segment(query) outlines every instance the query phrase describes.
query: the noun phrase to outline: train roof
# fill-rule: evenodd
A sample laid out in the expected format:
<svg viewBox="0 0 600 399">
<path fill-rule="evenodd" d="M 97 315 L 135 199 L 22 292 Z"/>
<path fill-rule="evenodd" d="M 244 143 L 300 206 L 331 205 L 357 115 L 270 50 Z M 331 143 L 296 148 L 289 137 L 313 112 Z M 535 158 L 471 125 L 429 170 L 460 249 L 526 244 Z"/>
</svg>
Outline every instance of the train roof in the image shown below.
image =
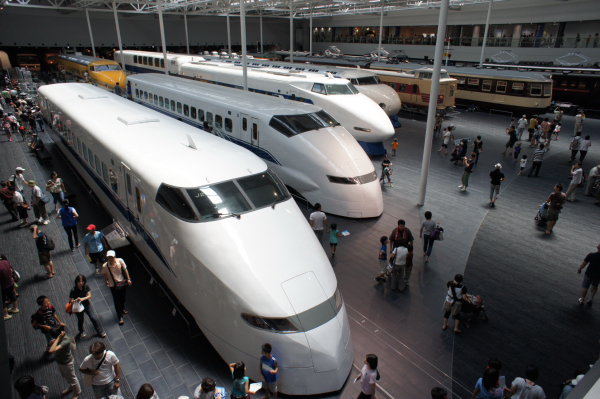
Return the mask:
<svg viewBox="0 0 600 399">
<path fill-rule="evenodd" d="M 92 63 L 112 64 L 116 64 L 116 62 L 112 60 L 98 58 L 89 56 L 64 54 L 60 54 L 56 56 L 59 59 L 68 61 L 82 65 L 88 66 Z"/>
<path fill-rule="evenodd" d="M 323 73 L 328 72 L 337 77 L 341 77 L 343 73 L 343 78 L 357 78 L 377 75 L 369 70 L 359 69 L 355 67 L 342 67 L 322 65 L 307 63 L 296 63 L 272 61 L 268 60 L 254 59 L 247 62 L 248 68 L 260 69 L 261 68 L 283 68 L 288 71 L 314 72 Z M 240 59 L 231 59 L 219 60 L 214 56 L 210 61 L 241 66 L 243 61 Z M 291 67 L 292 69 L 285 69 Z"/>
<path fill-rule="evenodd" d="M 261 159 L 241 147 L 219 138 L 205 133 L 174 119 L 91 85 L 74 83 L 64 83 L 39 87 L 39 93 L 47 98 L 74 122 L 92 136 L 92 142 L 98 142 L 114 156 L 115 163 L 123 162 L 150 185 L 157 188 L 162 182 L 179 187 L 197 187 L 263 172 L 268 166 Z M 192 137 L 197 150 L 190 148 L 186 134 Z"/>
<path fill-rule="evenodd" d="M 135 50 L 123 50 L 123 55 L 128 54 L 141 56 L 154 57 L 161 59 L 163 59 L 163 53 L 161 52 L 137 51 Z M 206 59 L 202 55 L 194 54 L 181 54 L 167 53 L 167 60 L 175 60 L 179 58 L 192 57 L 200 61 Z M 118 54 L 121 52 L 116 50 L 114 54 Z"/>
<path fill-rule="evenodd" d="M 451 76 L 469 76 L 480 77 L 503 78 L 513 80 L 528 80 L 542 82 L 549 82 L 552 80 L 546 75 L 539 72 L 529 72 L 514 70 L 502 70 L 487 68 L 482 69 L 471 67 L 463 67 L 443 66 L 442 70 L 446 70 Z M 383 67 L 391 69 L 410 70 L 422 69 L 426 66 L 415 63 L 405 63 L 396 65 L 392 65 L 380 63 L 376 63 L 371 65 L 376 68 L 379 67 Z M 431 66 L 426 67 L 431 69 Z"/>
<path fill-rule="evenodd" d="M 413 72 L 420 71 L 433 72 L 433 68 L 427 68 L 424 67 L 408 71 L 400 70 L 390 70 L 374 69 L 370 69 L 378 75 L 390 76 L 403 77 L 412 78 L 416 78 L 414 73 L 410 73 Z M 441 77 L 439 81 L 456 81 L 456 79 L 451 77 L 449 78 L 445 78 Z M 443 72 L 447 72 L 444 67 L 441 71 Z M 417 78 L 418 79 L 426 79 L 424 78 Z"/>
<path fill-rule="evenodd" d="M 194 97 L 200 100 L 209 98 L 211 101 L 235 107 L 237 111 L 259 112 L 270 117 L 274 115 L 288 115 L 312 113 L 320 111 L 320 107 L 314 105 L 301 103 L 297 102 L 250 92 L 240 92 L 240 90 L 191 80 L 179 77 L 167 76 L 163 74 L 149 74 L 139 74 L 127 77 L 133 83 L 138 82 L 148 84 L 157 87 L 164 87 L 190 97 Z"/>
</svg>

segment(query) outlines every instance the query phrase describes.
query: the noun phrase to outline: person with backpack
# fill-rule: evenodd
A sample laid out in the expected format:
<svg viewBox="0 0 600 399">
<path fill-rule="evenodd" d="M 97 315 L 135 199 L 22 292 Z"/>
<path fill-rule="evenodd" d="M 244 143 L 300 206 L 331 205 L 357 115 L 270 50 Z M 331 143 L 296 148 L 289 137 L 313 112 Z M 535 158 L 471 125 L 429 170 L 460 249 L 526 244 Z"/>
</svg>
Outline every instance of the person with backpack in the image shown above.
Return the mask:
<svg viewBox="0 0 600 399">
<path fill-rule="evenodd" d="M 55 274 L 51 257 L 51 251 L 55 249 L 55 245 L 52 239 L 40 230 L 38 226 L 34 224 L 30 227 L 33 234 L 32 238 L 36 241 L 36 247 L 38 251 L 38 256 L 40 265 L 44 266 L 47 272 L 45 279 L 51 279 Z"/>
<path fill-rule="evenodd" d="M 579 151 L 582 140 L 581 133 L 579 132 L 573 138 L 569 146 L 569 148 L 571 151 L 571 156 L 568 162 L 572 162 L 575 160 L 576 156 Z"/>
<path fill-rule="evenodd" d="M 375 398 L 376 386 L 376 382 L 380 379 L 380 375 L 377 369 L 378 363 L 378 359 L 376 355 L 372 354 L 367 354 L 360 374 L 356 377 L 355 382 L 360 380 L 361 386 L 361 392 L 358 397 L 358 399 L 368 399 Z"/>
<path fill-rule="evenodd" d="M 447 286 L 448 290 L 444 305 L 442 310 L 445 312 L 444 317 L 444 323 L 442 329 L 446 330 L 448 326 L 448 320 L 451 314 L 455 322 L 454 333 L 457 334 L 462 333 L 459 329 L 461 306 L 463 301 L 467 301 L 467 288 L 462 284 L 463 280 L 463 276 L 460 274 L 456 274 L 453 281 L 448 281 Z"/>
<path fill-rule="evenodd" d="M 65 331 L 58 328 L 51 328 L 50 334 L 54 340 L 48 352 L 55 355 L 55 360 L 61 376 L 69 383 L 69 387 L 60 393 L 62 395 L 66 395 L 73 391 L 73 395 L 72 399 L 78 399 L 81 394 L 81 387 L 75 372 L 74 361 L 72 352 L 76 349 L 76 344 L 74 338 L 68 336 Z"/>
<path fill-rule="evenodd" d="M 79 241 L 77 233 L 77 219 L 79 216 L 74 208 L 69 206 L 69 200 L 65 200 L 62 202 L 63 206 L 59 211 L 59 216 L 62 222 L 63 227 L 68 236 L 68 240 L 71 252 L 74 252 L 76 247 L 79 247 Z"/>
<path fill-rule="evenodd" d="M 20 167 L 17 167 L 14 174 L 9 178 L 8 183 L 18 191 L 18 192 L 23 193 L 24 185 L 26 185 L 27 184 L 25 180 L 23 172 L 25 171 L 25 169 L 19 166 Z"/>
</svg>

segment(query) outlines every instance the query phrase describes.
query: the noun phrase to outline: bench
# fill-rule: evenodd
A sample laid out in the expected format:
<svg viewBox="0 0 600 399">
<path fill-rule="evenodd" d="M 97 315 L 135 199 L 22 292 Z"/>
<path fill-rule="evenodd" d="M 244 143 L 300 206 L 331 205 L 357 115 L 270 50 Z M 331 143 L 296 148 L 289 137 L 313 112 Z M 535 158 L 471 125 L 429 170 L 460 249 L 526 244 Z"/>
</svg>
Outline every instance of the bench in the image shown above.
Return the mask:
<svg viewBox="0 0 600 399">
<path fill-rule="evenodd" d="M 39 161 L 43 164 L 47 162 L 52 161 L 52 156 L 45 147 L 41 149 L 35 151 L 35 155 L 38 157 Z"/>
</svg>

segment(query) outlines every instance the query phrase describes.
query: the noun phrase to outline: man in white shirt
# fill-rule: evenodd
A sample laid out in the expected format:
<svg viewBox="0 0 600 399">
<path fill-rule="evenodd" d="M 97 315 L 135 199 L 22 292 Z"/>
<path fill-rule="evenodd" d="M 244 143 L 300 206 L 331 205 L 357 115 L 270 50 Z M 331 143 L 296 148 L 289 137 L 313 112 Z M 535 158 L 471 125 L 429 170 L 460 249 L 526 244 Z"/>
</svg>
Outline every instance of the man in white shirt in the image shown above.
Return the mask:
<svg viewBox="0 0 600 399">
<path fill-rule="evenodd" d="M 325 232 L 329 232 L 328 224 L 326 215 L 321 210 L 321 204 L 317 202 L 314 206 L 315 211 L 310 215 L 310 225 L 317 237 L 320 243 L 321 243 L 324 233 Z"/>
<path fill-rule="evenodd" d="M 26 184 L 33 189 L 32 190 L 31 202 L 33 206 L 34 212 L 35 217 L 38 218 L 37 223 L 43 224 L 45 225 L 49 224 L 49 221 L 46 209 L 45 204 L 42 200 L 42 192 L 40 188 L 36 184 L 35 180 L 31 180 Z"/>
<path fill-rule="evenodd" d="M 582 110 L 579 110 L 575 118 L 574 136 L 582 132 L 583 121 L 585 120 L 585 116 Z"/>
<path fill-rule="evenodd" d="M 80 365 L 80 372 L 86 375 L 86 379 L 91 378 L 93 392 L 96 399 L 108 398 L 111 395 L 120 395 L 120 373 L 121 373 L 119 361 L 114 352 L 107 350 L 102 342 L 96 342 L 90 346 L 90 353 Z"/>
<path fill-rule="evenodd" d="M 405 274 L 406 263 L 408 254 L 408 249 L 403 246 L 399 246 L 394 249 L 390 257 L 392 258 L 393 268 L 391 274 L 391 290 L 397 289 L 403 291 L 406 285 Z"/>
<path fill-rule="evenodd" d="M 518 140 L 521 140 L 522 135 L 525 129 L 528 127 L 529 123 L 526 118 L 526 115 L 523 115 L 523 117 L 517 121 L 517 134 Z"/>
<path fill-rule="evenodd" d="M 571 182 L 566 193 L 566 197 L 568 201 L 574 202 L 577 188 L 582 181 L 583 177 L 583 171 L 581 166 L 581 162 L 577 162 L 572 168 L 571 172 L 572 178 Z"/>
<path fill-rule="evenodd" d="M 591 190 L 594 186 L 595 182 L 600 178 L 600 165 L 597 165 L 591 169 L 588 176 L 588 180 L 585 192 L 586 197 L 587 196 L 592 196 L 591 191 Z"/>
<path fill-rule="evenodd" d="M 24 173 L 25 169 L 21 167 L 17 167 L 15 173 L 9 178 L 9 182 L 11 186 L 15 187 L 16 190 L 22 193 L 24 185 L 27 184 L 24 178 L 23 171 Z"/>
</svg>

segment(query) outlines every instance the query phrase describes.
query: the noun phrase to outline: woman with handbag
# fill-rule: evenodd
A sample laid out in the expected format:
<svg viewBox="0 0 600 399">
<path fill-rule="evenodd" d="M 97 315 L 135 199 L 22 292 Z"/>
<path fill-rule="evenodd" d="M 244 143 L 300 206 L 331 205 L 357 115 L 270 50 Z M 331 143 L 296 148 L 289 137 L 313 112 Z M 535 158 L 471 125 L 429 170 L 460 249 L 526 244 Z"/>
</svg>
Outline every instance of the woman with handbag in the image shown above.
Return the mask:
<svg viewBox="0 0 600 399">
<path fill-rule="evenodd" d="M 77 312 L 75 308 L 73 311 L 77 316 L 79 334 L 81 338 L 85 338 L 86 334 L 84 328 L 84 315 L 86 313 L 97 333 L 101 338 L 105 338 L 106 336 L 91 306 L 91 292 L 90 288 L 87 284 L 86 276 L 81 274 L 74 279 L 74 286 L 71 290 L 69 303 L 73 305 L 77 302 L 77 303 L 84 308 Z"/>
<path fill-rule="evenodd" d="M 46 189 L 49 190 L 53 198 L 54 206 L 54 210 L 57 214 L 57 218 L 60 218 L 58 203 L 62 204 L 65 198 L 66 191 L 62 180 L 54 170 L 51 174 L 51 176 L 46 185 Z"/>
<path fill-rule="evenodd" d="M 107 286 L 110 287 L 114 302 L 118 320 L 120 325 L 124 325 L 123 314 L 127 314 L 127 312 L 124 308 L 126 299 L 126 288 L 132 284 L 125 262 L 120 258 L 116 258 L 115 251 L 111 250 L 106 253 L 107 258 L 107 262 L 102 265 L 102 273 L 105 277 Z"/>
</svg>

